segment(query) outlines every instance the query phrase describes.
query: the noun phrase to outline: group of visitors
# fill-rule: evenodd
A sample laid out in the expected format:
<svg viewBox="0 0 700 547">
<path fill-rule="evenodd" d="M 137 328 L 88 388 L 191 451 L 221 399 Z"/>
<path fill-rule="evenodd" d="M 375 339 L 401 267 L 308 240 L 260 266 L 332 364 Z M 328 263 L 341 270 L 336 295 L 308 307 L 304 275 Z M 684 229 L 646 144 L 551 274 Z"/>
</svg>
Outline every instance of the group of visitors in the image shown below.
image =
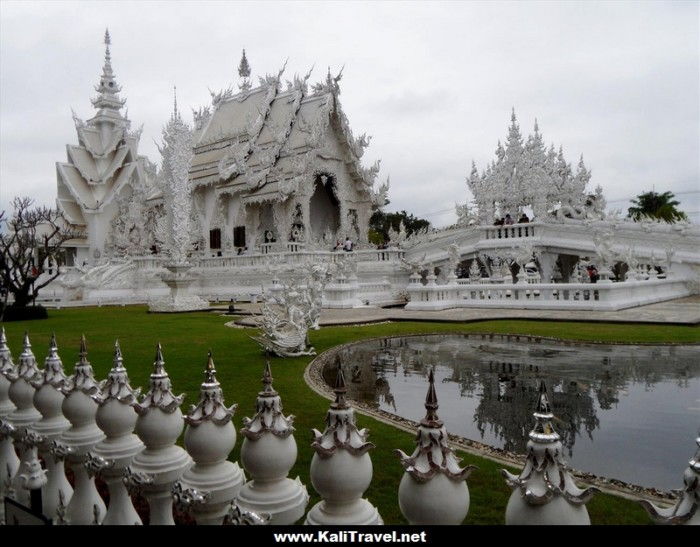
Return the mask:
<svg viewBox="0 0 700 547">
<path fill-rule="evenodd" d="M 236 251 L 236 254 L 239 255 L 244 255 L 248 254 L 248 247 L 246 246 L 244 247 L 238 247 Z"/>
<path fill-rule="evenodd" d="M 513 219 L 510 214 L 506 214 L 506 216 L 495 220 L 494 223 L 495 226 L 509 225 L 513 225 L 517 222 Z M 525 223 L 529 223 L 530 221 L 529 217 L 523 212 L 521 216 L 517 221 L 518 224 Z"/>
<path fill-rule="evenodd" d="M 349 239 L 351 238 L 347 237 L 344 243 L 339 240 L 337 240 L 335 247 L 334 246 L 333 251 L 338 251 L 343 250 L 341 251 L 349 252 L 353 251 L 353 242 Z"/>
</svg>

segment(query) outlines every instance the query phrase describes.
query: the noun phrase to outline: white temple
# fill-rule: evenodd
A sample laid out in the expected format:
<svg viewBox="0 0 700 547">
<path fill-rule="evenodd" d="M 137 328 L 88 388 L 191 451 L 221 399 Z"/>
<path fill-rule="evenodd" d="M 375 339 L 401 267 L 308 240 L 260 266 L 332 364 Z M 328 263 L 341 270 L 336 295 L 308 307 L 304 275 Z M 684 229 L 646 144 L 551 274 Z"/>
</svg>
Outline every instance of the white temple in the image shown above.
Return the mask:
<svg viewBox="0 0 700 547">
<path fill-rule="evenodd" d="M 132 132 L 111 64 L 109 32 L 105 33 L 105 61 L 93 106 L 97 114 L 84 123 L 74 115 L 79 145 L 67 145 L 68 161 L 57 164 L 57 203 L 70 223 L 85 230 L 86 239 L 69 241 L 64 274 L 41 295 L 65 305 L 160 302 L 151 309 L 174 311 L 204 307 L 207 300 L 255 300 L 281 286 L 278 280 L 313 272 L 315 264 L 327 272 L 320 303 L 325 309 L 406 304 L 408 309 L 427 310 L 466 307 L 615 310 L 697 293 L 700 279 L 700 228 L 686 223 L 636 222 L 606 211 L 601 188 L 590 189 L 591 173 L 580 159 L 575 170 L 565 159 L 562 148 L 546 147 L 536 121 L 532 134 L 524 140 L 513 111 L 505 144 L 498 143 L 495 160 L 480 173 L 474 164 L 467 181 L 474 203 L 457 205 L 458 223 L 451 227 L 406 236 L 404 231 L 392 232 L 388 249 L 375 249 L 367 243 L 368 222 L 373 211 L 387 203 L 388 181 L 374 189 L 380 162 L 365 168 L 360 161 L 370 137 L 354 137 L 339 102 L 341 73 L 310 86 L 310 74 L 282 82 L 285 67 L 251 85 L 251 69 L 244 51 L 239 67 L 239 84 L 212 95 L 212 104 L 195 111 L 192 127 L 182 119 L 176 104 L 170 121 L 163 131 L 162 168 L 137 153 L 141 130 Z M 354 252 L 333 252 L 337 241 L 352 240 Z M 597 277 L 588 277 L 594 265 Z"/>
</svg>

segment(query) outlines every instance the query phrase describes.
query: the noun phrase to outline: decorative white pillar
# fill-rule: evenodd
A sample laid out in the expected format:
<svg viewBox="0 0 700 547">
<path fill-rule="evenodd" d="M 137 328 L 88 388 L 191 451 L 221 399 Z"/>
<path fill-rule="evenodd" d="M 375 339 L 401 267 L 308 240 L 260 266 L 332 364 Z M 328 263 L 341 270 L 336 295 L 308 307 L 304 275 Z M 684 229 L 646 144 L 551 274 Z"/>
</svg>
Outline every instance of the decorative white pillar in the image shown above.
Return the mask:
<svg viewBox="0 0 700 547">
<path fill-rule="evenodd" d="M 73 375 L 68 378 L 61 390 L 65 396 L 62 406 L 63 415 L 71 422 L 71 427 L 62 435 L 57 443 L 59 449 L 67 453 L 66 460 L 74 475 L 74 492 L 65 510 L 65 520 L 72 525 L 81 525 L 100 524 L 106 512 L 106 507 L 95 486 L 94 468 L 87 466 L 91 450 L 104 439 L 104 435 L 97 425 L 95 420 L 97 409 L 97 402 L 91 397 L 100 392 L 101 386 L 95 379 L 92 367 L 87 358 L 86 340 L 83 334 L 80 345 L 79 360 L 75 365 Z M 64 445 L 65 449 L 61 449 L 60 445 Z"/>
<path fill-rule="evenodd" d="M 585 505 L 599 489 L 593 487 L 582 490 L 577 487 L 563 458 L 560 437 L 553 428 L 551 421 L 553 417 L 547 395 L 545 384 L 541 380 L 537 408 L 534 414 L 536 422 L 535 426 L 529 434 L 525 467 L 519 476 L 514 475 L 505 470 L 501 471 L 507 483 L 513 490 L 506 509 L 505 521 L 506 525 L 590 525 L 590 519 Z"/>
<path fill-rule="evenodd" d="M 654 521 L 660 524 L 671 524 L 700 525 L 700 511 L 698 507 L 700 503 L 700 434 L 695 440 L 698 447 L 683 475 L 684 488 L 679 491 L 680 495 L 675 505 L 670 508 L 660 508 L 645 500 L 639 501 Z"/>
<path fill-rule="evenodd" d="M 9 396 L 16 408 L 6 419 L 12 427 L 11 436 L 17 440 L 23 440 L 28 428 L 41 418 L 41 414 L 36 409 L 33 404 L 35 389 L 31 382 L 39 380 L 40 375 L 27 333 L 25 332 L 23 350 L 19 357 L 19 361 L 16 370 L 6 374 L 11 383 L 9 390 Z M 12 479 L 12 485 L 17 501 L 25 506 L 29 506 L 30 500 L 28 491 L 22 488 L 19 474 L 24 466 L 26 470 L 31 464 L 36 455 L 28 443 L 24 442 L 21 446 L 17 443 L 20 461 L 18 469 Z"/>
<path fill-rule="evenodd" d="M 123 480 L 124 469 L 131 463 L 134 456 L 144 448 L 143 444 L 133 432 L 138 417 L 133 407 L 141 389 L 133 390 L 129 383 L 127 371 L 123 364 L 123 359 L 118 341 L 115 341 L 113 365 L 100 392 L 92 397 L 98 404 L 96 415 L 96 423 L 107 437 L 94 447 L 93 454 L 103 462 L 99 466 L 99 473 L 107 485 L 111 497 L 102 525 L 139 525 L 143 523 L 134 507 Z"/>
<path fill-rule="evenodd" d="M 447 444 L 448 436 L 444 424 L 437 416 L 438 402 L 434 385 L 434 371 L 431 367 L 429 374 L 429 386 L 425 402 L 426 416 L 420 423 L 416 439 L 416 449 L 410 457 L 401 450 L 395 450 L 405 471 L 399 486 L 399 505 L 402 513 L 410 524 L 451 525 L 458 525 L 463 522 L 468 512 L 470 501 L 469 491 L 466 481 L 475 466 L 459 467 L 459 460 Z"/>
<path fill-rule="evenodd" d="M 70 500 L 73 490 L 65 475 L 64 460 L 58 455 L 51 452 L 52 442 L 60 437 L 72 424 L 62 415 L 62 406 L 65 396 L 61 390 L 65 385 L 67 378 L 65 374 L 61 359 L 58 355 L 55 334 L 51 338 L 48 355 L 45 360 L 45 364 L 41 380 L 33 383 L 36 389 L 33 400 L 34 405 L 43 417 L 33 425 L 33 429 L 42 436 L 42 441 L 39 446 L 39 454 L 44 460 L 47 470 L 47 482 L 43 488 L 42 495 L 43 514 L 50 519 L 55 519 L 61 494 L 64 500 Z"/>
<path fill-rule="evenodd" d="M 11 435 L 12 427 L 6 419 L 16 408 L 8 396 L 11 383 L 9 376 L 16 373 L 11 354 L 8 346 L 4 327 L 0 327 L 0 501 L 8 494 L 7 487 L 16 473 L 19 466 L 19 459 L 15 451 Z M 4 503 L 0 503 L 0 524 L 4 524 Z"/>
<path fill-rule="evenodd" d="M 185 395 L 175 396 L 171 390 L 171 380 L 165 370 L 161 347 L 158 343 L 154 365 L 154 370 L 150 377 L 150 389 L 141 402 L 132 404 L 138 415 L 135 431 L 146 447 L 134 457 L 131 465 L 125 471 L 127 484 L 137 486 L 148 502 L 150 510 L 149 525 L 174 525 L 172 487 L 192 464 L 192 460 L 185 450 L 175 444 L 185 425 L 180 407 Z"/>
<path fill-rule="evenodd" d="M 241 450 L 241 462 L 252 479 L 245 484 L 238 494 L 237 503 L 242 510 L 269 514 L 271 518 L 270 523 L 282 525 L 294 524 L 303 516 L 309 500 L 307 490 L 298 477 L 293 480 L 287 477 L 297 458 L 297 447 L 293 434 L 293 416 L 284 417 L 281 398 L 271 385 L 273 380 L 268 360 L 262 380 L 264 388 L 259 392 L 256 402 L 256 414 L 252 419 L 244 418 L 244 426 L 240 433 L 245 436 Z"/>
<path fill-rule="evenodd" d="M 191 504 L 189 508 L 198 525 L 210 524 L 215 525 L 221 524 L 232 502 L 246 479 L 238 464 L 226 460 L 235 445 L 236 439 L 235 427 L 231 421 L 237 405 L 225 407 L 221 386 L 215 377 L 216 371 L 210 351 L 205 372 L 205 380 L 201 385 L 200 398 L 198 403 L 184 419 L 187 424 L 184 441 L 187 451 L 195 464 L 182 475 L 180 494 L 189 490 L 200 492 L 204 497 L 200 503 Z M 186 500 L 186 495 L 180 499 Z"/>
<path fill-rule="evenodd" d="M 315 440 L 312 445 L 315 451 L 311 465 L 310 473 L 313 486 L 323 499 L 312 508 L 307 515 L 305 524 L 314 525 L 381 525 L 383 522 L 376 508 L 367 500 L 361 497 L 371 482 L 373 470 L 368 451 L 375 446 L 366 440 L 368 435 L 367 429 L 358 430 L 355 421 L 353 409 L 346 403 L 345 396 L 347 390 L 340 360 L 338 360 L 336 384 L 334 390 L 336 397 L 326 416 L 326 428 L 323 433 L 313 429 Z"/>
</svg>

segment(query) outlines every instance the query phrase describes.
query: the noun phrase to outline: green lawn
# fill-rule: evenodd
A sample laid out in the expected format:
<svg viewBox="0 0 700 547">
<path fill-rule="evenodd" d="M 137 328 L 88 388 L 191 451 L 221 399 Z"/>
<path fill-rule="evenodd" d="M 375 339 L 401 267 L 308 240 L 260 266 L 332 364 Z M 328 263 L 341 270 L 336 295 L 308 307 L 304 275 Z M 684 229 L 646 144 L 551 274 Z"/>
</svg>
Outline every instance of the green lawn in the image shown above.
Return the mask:
<svg viewBox="0 0 700 547">
<path fill-rule="evenodd" d="M 256 392 L 260 390 L 264 360 L 259 348 L 249 337 L 251 330 L 226 328 L 223 324 L 232 318 L 212 313 L 161 315 L 148 314 L 143 306 L 53 310 L 48 320 L 5 323 L 9 344 L 15 358 L 21 353 L 23 330 L 29 330 L 34 352 L 41 365 L 46 354 L 51 331 L 56 333 L 61 356 L 67 373 L 71 373 L 77 357 L 81 332 L 87 336 L 89 357 L 99 379 L 104 378 L 111 365 L 114 340 L 119 339 L 123 355 L 133 386 L 146 388 L 152 365 L 156 343 L 161 342 L 168 371 L 176 393 L 187 392 L 183 413 L 196 401 L 208 350 L 212 351 L 227 402 L 240 404 L 234 419 L 237 428 L 241 427 L 242 417 L 253 415 Z M 683 343 L 700 342 L 700 327 L 519 321 L 485 321 L 464 324 L 403 322 L 360 326 L 328 327 L 311 333 L 311 341 L 319 353 L 335 345 L 370 337 L 420 333 L 471 332 L 525 334 L 591 341 L 653 343 Z M 292 476 L 298 475 L 308 487 L 312 504 L 319 501 L 309 481 L 311 428 L 323 429 L 323 421 L 329 402 L 312 391 L 303 381 L 303 371 L 311 358 L 282 359 L 276 357 L 271 361 L 275 387 L 282 396 L 286 412 L 296 415 L 296 438 L 300 451 Z M 404 522 L 398 507 L 397 495 L 399 482 L 403 471 L 392 449 L 399 448 L 411 453 L 414 436 L 366 416 L 358 415 L 359 426 L 370 428 L 370 440 L 378 446 L 370 452 L 376 473 L 366 496 L 376 505 L 387 524 Z M 499 463 L 463 453 L 464 462 L 479 466 L 468 481 L 471 497 L 471 506 L 466 520 L 467 524 L 502 524 L 509 492 L 499 472 Z M 588 505 L 593 524 L 633 524 L 651 522 L 636 503 L 606 495 L 597 495 Z M 242 440 L 240 434 L 230 459 L 237 460 Z"/>
</svg>

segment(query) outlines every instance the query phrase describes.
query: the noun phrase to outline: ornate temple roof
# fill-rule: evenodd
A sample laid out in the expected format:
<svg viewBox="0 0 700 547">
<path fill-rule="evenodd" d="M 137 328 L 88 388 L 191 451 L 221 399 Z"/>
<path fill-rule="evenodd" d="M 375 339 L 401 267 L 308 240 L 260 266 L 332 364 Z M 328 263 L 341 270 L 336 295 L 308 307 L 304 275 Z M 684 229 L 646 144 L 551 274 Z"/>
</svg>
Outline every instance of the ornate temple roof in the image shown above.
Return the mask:
<svg viewBox="0 0 700 547">
<path fill-rule="evenodd" d="M 242 191 L 246 197 L 262 198 L 268 194 L 285 198 L 294 193 L 303 175 L 314 171 L 314 164 L 318 158 L 339 160 L 346 164 L 354 181 L 369 192 L 378 171 L 378 164 L 367 170 L 360 165 L 360 158 L 370 139 L 364 135 L 354 138 L 338 101 L 340 75 L 333 78 L 329 72 L 324 82 L 309 87 L 307 83 L 310 73 L 303 78 L 295 77 L 293 82 L 287 82 L 287 90 L 281 91 L 282 68 L 277 75 L 261 78 L 259 87 L 251 88 L 246 75 L 240 91 L 235 94 L 230 88 L 217 94 L 212 93 L 212 106 L 195 113 L 194 154 L 189 176 L 195 186 L 215 184 L 220 187 L 230 188 L 232 192 Z M 336 138 L 328 136 L 331 127 Z"/>
</svg>

